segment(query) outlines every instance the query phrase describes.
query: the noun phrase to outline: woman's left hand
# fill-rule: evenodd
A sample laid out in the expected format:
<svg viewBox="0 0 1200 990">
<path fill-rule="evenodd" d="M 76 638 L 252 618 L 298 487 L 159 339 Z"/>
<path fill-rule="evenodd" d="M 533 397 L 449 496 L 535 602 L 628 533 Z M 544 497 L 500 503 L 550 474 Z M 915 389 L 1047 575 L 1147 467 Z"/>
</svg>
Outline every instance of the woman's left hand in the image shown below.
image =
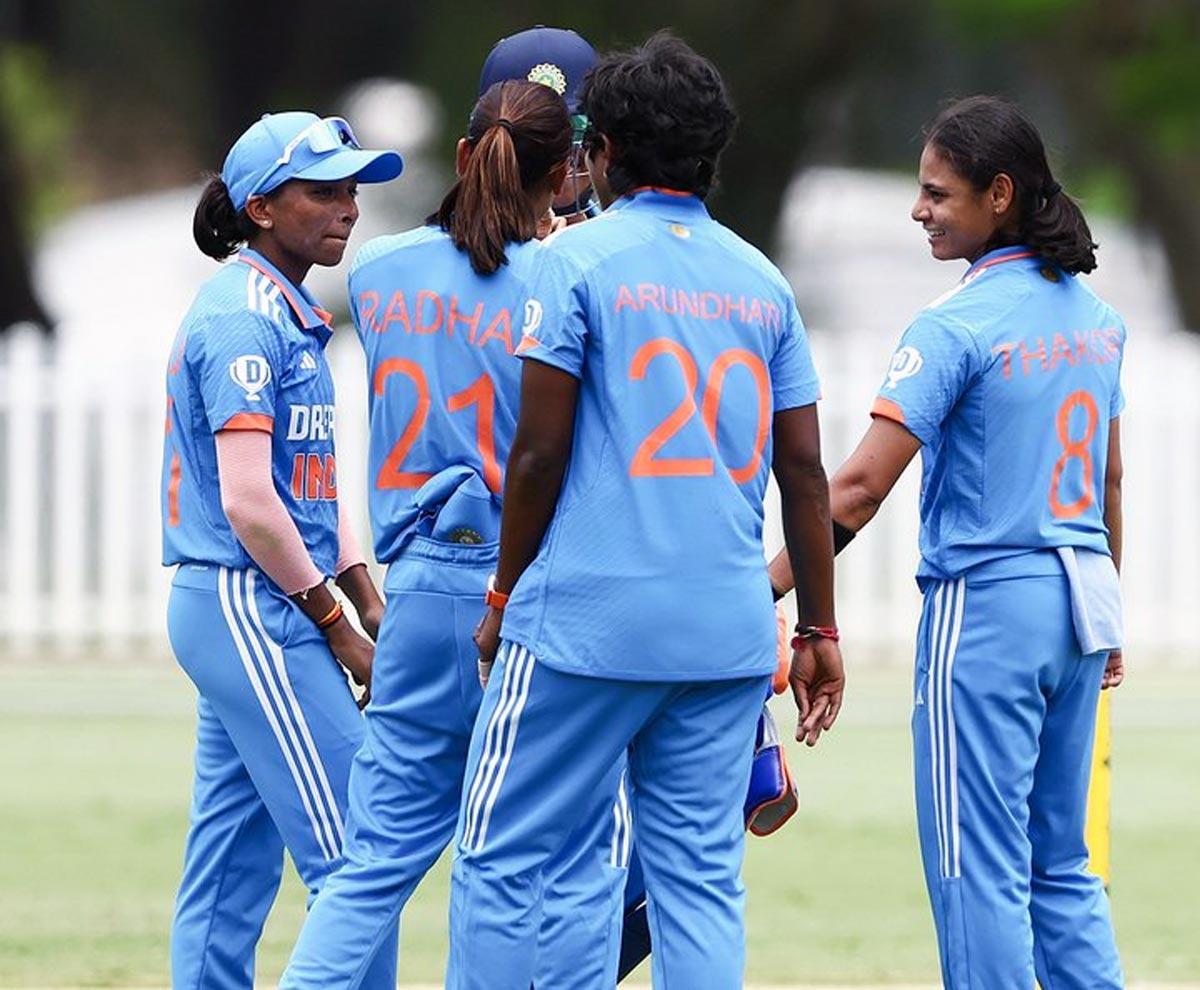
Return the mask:
<svg viewBox="0 0 1200 990">
<path fill-rule="evenodd" d="M 369 609 L 359 613 L 359 620 L 363 630 L 373 642 L 377 641 L 380 627 L 384 613 L 384 608 L 381 602 L 378 607 Z"/>
<path fill-rule="evenodd" d="M 1102 679 L 1101 690 L 1118 687 L 1123 682 L 1124 674 L 1123 654 L 1121 650 L 1115 650 L 1110 652 Z"/>
<path fill-rule="evenodd" d="M 500 640 L 500 631 L 503 615 L 501 610 L 489 607 L 484 614 L 474 632 L 474 640 L 479 651 L 478 662 L 478 672 L 481 685 L 486 688 L 498 649 Z"/>
<path fill-rule="evenodd" d="M 844 667 L 839 645 L 835 640 L 824 638 L 800 640 L 794 651 L 790 675 L 790 682 L 800 717 L 795 738 L 809 746 L 816 745 L 822 733 L 832 728 L 840 711 L 845 685 Z"/>
</svg>

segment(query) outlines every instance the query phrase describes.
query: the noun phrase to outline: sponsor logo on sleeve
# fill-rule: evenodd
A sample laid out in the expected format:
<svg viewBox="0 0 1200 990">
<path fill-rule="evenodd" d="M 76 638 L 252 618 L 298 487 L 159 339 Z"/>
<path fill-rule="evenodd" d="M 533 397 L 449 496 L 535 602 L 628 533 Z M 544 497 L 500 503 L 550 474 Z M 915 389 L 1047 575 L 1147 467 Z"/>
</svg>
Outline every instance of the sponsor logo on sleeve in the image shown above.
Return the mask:
<svg viewBox="0 0 1200 990">
<path fill-rule="evenodd" d="M 539 300 L 531 298 L 526 301 L 524 309 L 524 322 L 522 326 L 522 338 L 517 349 L 518 354 L 524 353 L 531 349 L 540 345 L 540 341 L 533 335 L 540 326 L 543 319 L 543 307 Z"/>
<path fill-rule="evenodd" d="M 899 381 L 913 376 L 920 372 L 923 365 L 923 357 L 917 348 L 910 346 L 906 346 L 899 349 L 893 356 L 887 375 L 887 388 L 895 389 Z"/>
<path fill-rule="evenodd" d="M 241 355 L 231 362 L 229 369 L 232 380 L 245 391 L 247 400 L 260 401 L 258 393 L 271 381 L 271 367 L 262 355 Z"/>
<path fill-rule="evenodd" d="M 299 366 L 303 370 L 314 370 L 317 368 L 317 364 L 312 352 L 305 350 L 301 358 Z"/>
</svg>

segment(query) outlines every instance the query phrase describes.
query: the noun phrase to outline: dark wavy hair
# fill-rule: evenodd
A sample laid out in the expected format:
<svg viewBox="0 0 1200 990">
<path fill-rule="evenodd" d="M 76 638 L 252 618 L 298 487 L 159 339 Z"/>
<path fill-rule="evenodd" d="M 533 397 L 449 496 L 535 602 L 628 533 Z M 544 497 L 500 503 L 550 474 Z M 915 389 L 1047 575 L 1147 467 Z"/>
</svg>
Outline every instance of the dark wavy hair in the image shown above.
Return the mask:
<svg viewBox="0 0 1200 990">
<path fill-rule="evenodd" d="M 505 244 L 525 242 L 535 237 L 538 219 L 532 208 L 529 193 L 546 178 L 553 167 L 565 161 L 571 149 L 571 125 L 564 99 L 552 89 L 539 83 L 509 80 L 493 84 L 481 97 L 472 112 L 466 138 L 473 148 L 465 170 L 445 197 L 432 219 L 448 232 L 457 247 L 467 252 L 476 273 L 488 275 L 506 263 Z"/>
<path fill-rule="evenodd" d="M 721 75 L 714 65 L 678 38 L 665 31 L 657 33 L 637 48 L 604 56 L 586 77 L 580 93 L 581 110 L 589 118 L 588 146 L 594 150 L 601 134 L 612 142 L 607 180 L 617 196 L 642 186 L 664 187 L 705 197 L 715 184 L 719 157 L 730 140 L 738 119 Z"/>
<path fill-rule="evenodd" d="M 1096 268 L 1095 243 L 1082 211 L 1053 178 L 1039 131 L 1017 106 L 994 96 L 980 95 L 953 102 L 925 128 L 925 143 L 936 148 L 963 179 L 979 192 L 989 187 L 996 175 L 1004 172 L 1012 179 L 1018 212 L 1018 232 L 1015 242 L 1027 244 L 1070 273 L 1089 272 Z"/>
<path fill-rule="evenodd" d="M 230 256 L 243 244 L 249 241 L 257 229 L 247 216 L 245 210 L 235 210 L 226 185 L 218 174 L 211 174 L 202 192 L 193 216 L 193 237 L 198 247 L 205 255 L 220 261 Z"/>
</svg>

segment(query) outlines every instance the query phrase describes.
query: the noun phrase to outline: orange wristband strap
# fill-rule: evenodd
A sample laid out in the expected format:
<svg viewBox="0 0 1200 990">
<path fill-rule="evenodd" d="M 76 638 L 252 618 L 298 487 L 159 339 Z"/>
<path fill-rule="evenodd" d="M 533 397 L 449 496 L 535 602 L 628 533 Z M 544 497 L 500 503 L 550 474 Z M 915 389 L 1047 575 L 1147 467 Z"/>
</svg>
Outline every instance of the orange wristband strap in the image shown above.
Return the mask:
<svg viewBox="0 0 1200 990">
<path fill-rule="evenodd" d="M 486 590 L 484 598 L 485 604 L 498 610 L 503 610 L 509 602 L 509 594 L 498 591 L 495 587 L 496 577 L 494 574 L 489 576 Z"/>
<path fill-rule="evenodd" d="M 334 606 L 321 619 L 317 620 L 316 624 L 319 629 L 323 630 L 331 626 L 339 620 L 343 614 L 343 608 L 341 602 L 335 602 Z"/>
</svg>

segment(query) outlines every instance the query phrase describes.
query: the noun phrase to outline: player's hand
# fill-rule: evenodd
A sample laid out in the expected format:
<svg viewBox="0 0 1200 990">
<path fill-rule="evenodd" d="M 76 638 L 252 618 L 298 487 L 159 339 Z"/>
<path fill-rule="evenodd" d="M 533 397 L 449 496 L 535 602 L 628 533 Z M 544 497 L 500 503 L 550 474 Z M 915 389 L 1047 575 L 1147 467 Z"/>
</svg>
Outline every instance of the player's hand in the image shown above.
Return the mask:
<svg viewBox="0 0 1200 990">
<path fill-rule="evenodd" d="M 474 632 L 474 639 L 479 652 L 477 664 L 479 677 L 481 685 L 486 688 L 499 646 L 503 611 L 490 607 L 485 612 Z"/>
<path fill-rule="evenodd" d="M 365 707 L 369 696 L 374 653 L 374 647 L 371 641 L 359 634 L 344 616 L 325 630 L 326 639 L 333 654 L 340 664 L 349 672 L 355 683 L 366 689 L 363 696 L 359 700 L 359 708 Z"/>
<path fill-rule="evenodd" d="M 381 602 L 377 607 L 359 612 L 359 621 L 364 631 L 373 643 L 377 641 L 380 627 L 384 613 L 384 607 Z"/>
<path fill-rule="evenodd" d="M 831 729 L 836 720 L 841 708 L 845 682 L 843 663 L 838 642 L 825 638 L 801 640 L 793 654 L 789 681 L 799 713 L 796 740 L 811 746 L 816 744 L 822 732 Z"/>
<path fill-rule="evenodd" d="M 539 218 L 535 234 L 536 240 L 543 240 L 551 234 L 563 229 L 569 224 L 565 217 L 560 217 L 554 214 L 553 210 L 548 210 L 546 214 Z"/>
<path fill-rule="evenodd" d="M 1124 668 L 1122 651 L 1118 649 L 1110 652 L 1105 668 L 1101 684 L 1101 690 L 1118 687 L 1124 681 Z"/>
</svg>

